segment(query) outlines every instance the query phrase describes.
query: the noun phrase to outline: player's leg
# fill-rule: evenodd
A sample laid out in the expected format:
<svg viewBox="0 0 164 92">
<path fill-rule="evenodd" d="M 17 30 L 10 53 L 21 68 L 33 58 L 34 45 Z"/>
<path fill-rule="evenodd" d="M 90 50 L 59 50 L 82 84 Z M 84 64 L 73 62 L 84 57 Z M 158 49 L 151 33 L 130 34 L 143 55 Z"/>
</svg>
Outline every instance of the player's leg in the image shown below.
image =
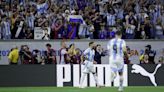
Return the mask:
<svg viewBox="0 0 164 92">
<path fill-rule="evenodd" d="M 87 75 L 87 73 L 83 72 L 80 80 L 80 84 L 79 88 L 84 88 L 83 83 L 85 79 L 85 78 Z"/>
<path fill-rule="evenodd" d="M 113 82 L 117 75 L 117 70 L 118 72 L 117 65 L 115 63 L 111 62 L 110 64 L 111 72 L 111 77 L 110 75 L 111 79 L 111 82 Z"/>
<path fill-rule="evenodd" d="M 93 75 L 95 82 L 97 86 L 97 87 L 101 87 L 100 86 L 98 79 L 97 74 L 93 65 L 91 65 L 89 69 L 89 70 Z"/>
<path fill-rule="evenodd" d="M 111 82 L 113 82 L 117 75 L 117 70 L 113 68 L 111 68 L 111 77 L 110 75 L 111 79 Z"/>
<path fill-rule="evenodd" d="M 123 80 L 124 82 L 123 75 L 123 68 L 118 71 L 119 73 L 119 83 L 120 81 L 119 86 L 118 92 L 119 91 L 123 91 Z"/>
<path fill-rule="evenodd" d="M 89 70 L 87 66 L 85 64 L 84 67 L 82 71 L 82 76 L 81 76 L 79 88 L 84 88 L 83 83 L 86 77 L 89 72 Z"/>
<path fill-rule="evenodd" d="M 93 76 L 97 86 L 98 88 L 100 86 L 99 83 L 97 75 L 95 72 L 92 72 Z"/>
</svg>

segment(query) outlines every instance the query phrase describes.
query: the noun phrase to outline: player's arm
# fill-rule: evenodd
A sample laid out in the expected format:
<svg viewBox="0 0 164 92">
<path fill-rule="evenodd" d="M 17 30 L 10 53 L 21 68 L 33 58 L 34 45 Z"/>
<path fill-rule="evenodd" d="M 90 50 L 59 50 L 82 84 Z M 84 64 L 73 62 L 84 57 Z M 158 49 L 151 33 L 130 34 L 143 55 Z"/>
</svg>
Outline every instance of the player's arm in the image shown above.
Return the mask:
<svg viewBox="0 0 164 92">
<path fill-rule="evenodd" d="M 127 51 L 126 44 L 124 40 L 123 45 L 123 52 L 125 56 L 125 57 L 129 57 Z"/>
<path fill-rule="evenodd" d="M 107 49 L 109 53 L 110 50 L 111 46 L 110 41 L 109 41 L 107 45 Z M 108 56 L 109 54 L 108 52 Z"/>
<path fill-rule="evenodd" d="M 87 50 L 89 49 L 85 50 L 81 56 L 81 63 L 83 63 L 85 59 L 87 59 L 86 55 L 88 55 L 86 54 L 90 52 Z"/>
</svg>

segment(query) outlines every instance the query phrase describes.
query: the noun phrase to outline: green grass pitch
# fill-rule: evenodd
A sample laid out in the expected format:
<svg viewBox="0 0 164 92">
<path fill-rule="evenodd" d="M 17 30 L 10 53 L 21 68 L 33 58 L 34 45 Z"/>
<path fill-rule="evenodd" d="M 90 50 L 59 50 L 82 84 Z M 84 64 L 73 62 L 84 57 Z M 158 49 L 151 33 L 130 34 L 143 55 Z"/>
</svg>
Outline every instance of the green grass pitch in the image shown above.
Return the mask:
<svg viewBox="0 0 164 92">
<path fill-rule="evenodd" d="M 90 87 L 82 89 L 73 87 L 57 87 L 59 88 L 55 87 L 0 87 L 0 92 L 118 92 L 116 87 L 108 87 L 98 88 L 94 88 Z M 163 86 L 159 87 L 152 87 L 144 86 L 142 87 L 126 87 L 124 88 L 124 92 L 164 92 L 164 88 Z"/>
</svg>

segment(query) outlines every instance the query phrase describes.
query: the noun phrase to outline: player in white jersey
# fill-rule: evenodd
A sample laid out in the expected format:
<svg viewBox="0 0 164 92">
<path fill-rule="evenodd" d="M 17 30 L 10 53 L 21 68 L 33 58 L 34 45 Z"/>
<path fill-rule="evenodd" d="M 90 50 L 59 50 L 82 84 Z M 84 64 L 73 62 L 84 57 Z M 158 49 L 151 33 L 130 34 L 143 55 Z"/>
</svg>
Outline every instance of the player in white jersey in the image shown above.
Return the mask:
<svg viewBox="0 0 164 92">
<path fill-rule="evenodd" d="M 82 62 L 84 57 L 85 59 L 85 61 L 81 63 L 85 66 L 84 67 L 82 71 L 82 73 L 83 71 L 82 76 L 80 80 L 80 86 L 78 87 L 83 88 L 84 88 L 83 83 L 87 74 L 90 73 L 92 73 L 94 77 L 95 81 L 97 85 L 98 88 L 99 86 L 99 85 L 96 73 L 94 67 L 94 57 L 95 53 L 94 46 L 95 48 L 94 42 L 90 42 L 89 44 L 89 48 L 84 51 L 82 57 Z"/>
<path fill-rule="evenodd" d="M 124 60 L 124 55 L 128 55 L 125 53 L 127 52 L 126 49 L 126 44 L 124 40 L 120 38 L 122 37 L 122 35 L 120 31 L 117 31 L 116 33 L 116 37 L 110 40 L 107 46 L 107 47 L 109 51 L 109 56 L 110 54 L 109 58 L 109 62 L 111 69 L 111 79 L 113 82 L 117 74 L 118 71 L 120 78 L 120 85 L 118 91 L 123 91 L 123 76 Z"/>
</svg>

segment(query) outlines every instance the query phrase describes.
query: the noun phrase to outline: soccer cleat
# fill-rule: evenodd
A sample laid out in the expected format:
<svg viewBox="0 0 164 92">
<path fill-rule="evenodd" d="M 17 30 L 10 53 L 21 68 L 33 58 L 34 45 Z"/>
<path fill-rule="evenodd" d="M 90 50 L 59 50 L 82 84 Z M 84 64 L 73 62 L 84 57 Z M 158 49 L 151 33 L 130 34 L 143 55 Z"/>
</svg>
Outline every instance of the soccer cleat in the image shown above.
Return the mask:
<svg viewBox="0 0 164 92">
<path fill-rule="evenodd" d="M 118 90 L 119 92 L 123 92 L 123 87 L 119 87 Z"/>
<path fill-rule="evenodd" d="M 83 86 L 79 86 L 79 88 L 84 89 L 82 88 L 86 88 Z"/>
<path fill-rule="evenodd" d="M 102 85 L 98 85 L 95 87 L 100 88 L 105 87 Z"/>
</svg>

